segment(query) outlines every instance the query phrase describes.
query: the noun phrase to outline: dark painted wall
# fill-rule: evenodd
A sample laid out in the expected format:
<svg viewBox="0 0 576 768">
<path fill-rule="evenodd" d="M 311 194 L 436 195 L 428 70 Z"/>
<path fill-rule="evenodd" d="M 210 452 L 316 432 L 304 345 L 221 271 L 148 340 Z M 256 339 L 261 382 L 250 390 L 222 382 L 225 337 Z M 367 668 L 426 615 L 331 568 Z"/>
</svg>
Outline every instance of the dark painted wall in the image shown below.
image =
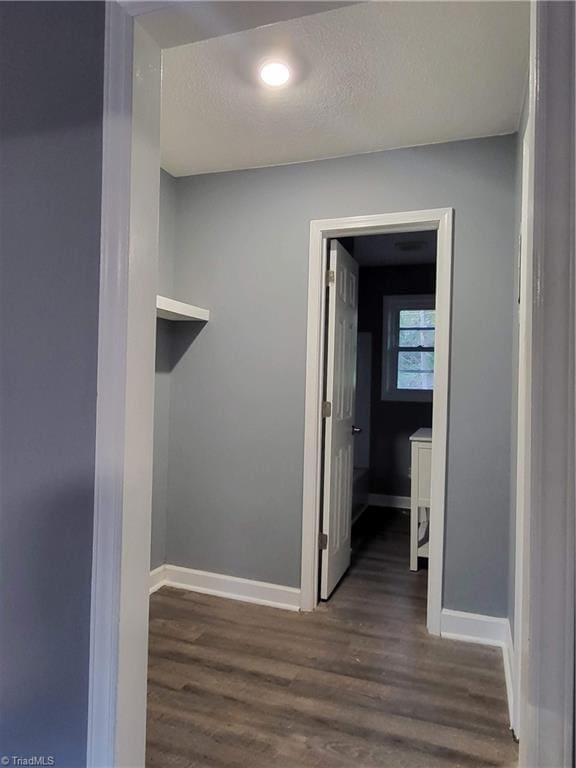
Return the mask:
<svg viewBox="0 0 576 768">
<path fill-rule="evenodd" d="M 94 477 L 100 234 L 104 3 L 4 3 L 0 3 L 0 602 L 0 755 L 52 756 L 59 768 L 85 765 L 88 690 L 89 636 Z"/>
<path fill-rule="evenodd" d="M 433 294 L 435 290 L 435 264 L 420 265 L 360 268 L 359 291 L 359 331 L 371 332 L 372 338 L 372 375 L 371 398 L 370 453 L 370 492 L 375 493 L 410 496 L 410 453 L 409 436 L 421 427 L 432 427 L 432 403 L 391 401 L 381 400 L 383 324 L 383 296 L 388 295 Z"/>
</svg>

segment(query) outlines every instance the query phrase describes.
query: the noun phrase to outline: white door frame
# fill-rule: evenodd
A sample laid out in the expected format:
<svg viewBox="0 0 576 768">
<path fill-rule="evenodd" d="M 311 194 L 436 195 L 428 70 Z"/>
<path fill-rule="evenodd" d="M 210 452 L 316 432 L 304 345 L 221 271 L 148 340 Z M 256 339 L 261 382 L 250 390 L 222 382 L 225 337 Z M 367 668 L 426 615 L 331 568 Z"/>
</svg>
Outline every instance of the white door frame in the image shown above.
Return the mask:
<svg viewBox="0 0 576 768">
<path fill-rule="evenodd" d="M 517 738 L 521 738 L 520 704 L 522 685 L 522 657 L 525 632 L 524 579 L 527 553 L 531 495 L 529 486 L 531 455 L 531 383 L 532 363 L 531 359 L 533 270 L 531 225 L 533 198 L 532 192 L 533 180 L 533 161 L 531 148 L 533 144 L 533 119 L 529 117 L 524 138 L 522 170 L 522 213 L 520 259 L 520 298 L 518 328 L 517 448 L 516 473 L 515 536 L 514 616 L 513 697 L 511 705 L 511 727 Z"/>
<path fill-rule="evenodd" d="M 153 442 L 154 380 L 160 160 L 160 49 L 134 17 L 139 14 L 112 1 L 106 4 L 104 83 L 101 240 L 95 482 L 87 746 L 87 768 L 142 768 L 145 762 L 149 584 Z"/>
<path fill-rule="evenodd" d="M 519 741 L 523 738 L 521 697 L 524 650 L 527 633 L 526 593 L 524 586 L 528 570 L 529 529 L 531 496 L 530 489 L 530 476 L 532 437 L 531 417 L 532 389 L 532 331 L 534 276 L 533 239 L 534 203 L 534 140 L 536 89 L 536 64 L 535 47 L 536 41 L 535 6 L 531 6 L 529 75 L 526 96 L 526 117 L 523 140 L 521 167 L 521 199 L 519 273 L 518 353 L 517 396 L 516 475 L 515 524 L 514 625 L 512 672 L 513 687 L 510 710 L 511 728 Z"/>
<path fill-rule="evenodd" d="M 531 240 L 528 255 L 533 278 L 525 308 L 530 320 L 527 339 L 529 358 L 522 363 L 530 386 L 527 397 L 530 419 L 526 429 L 530 448 L 523 480 L 529 502 L 524 509 L 521 561 L 520 618 L 520 646 L 514 649 L 519 658 L 520 766 L 573 766 L 574 754 L 574 616 L 576 547 L 575 526 L 575 457 L 576 389 L 574 365 L 576 354 L 576 298 L 574 259 L 574 95 L 576 13 L 573 4 L 540 2 L 531 5 L 531 32 L 529 113 L 532 166 L 529 177 L 531 201 L 524 224 Z"/>
<path fill-rule="evenodd" d="M 418 231 L 437 231 L 435 379 L 434 393 L 431 508 L 430 545 L 427 628 L 430 633 L 439 635 L 442 598 L 447 453 L 448 405 L 450 353 L 453 232 L 453 208 L 437 209 L 319 220 L 312 221 L 310 228 L 305 414 L 301 582 L 301 610 L 313 611 L 318 602 L 320 497 L 322 462 L 322 416 L 325 306 L 327 243 L 330 238 Z"/>
</svg>

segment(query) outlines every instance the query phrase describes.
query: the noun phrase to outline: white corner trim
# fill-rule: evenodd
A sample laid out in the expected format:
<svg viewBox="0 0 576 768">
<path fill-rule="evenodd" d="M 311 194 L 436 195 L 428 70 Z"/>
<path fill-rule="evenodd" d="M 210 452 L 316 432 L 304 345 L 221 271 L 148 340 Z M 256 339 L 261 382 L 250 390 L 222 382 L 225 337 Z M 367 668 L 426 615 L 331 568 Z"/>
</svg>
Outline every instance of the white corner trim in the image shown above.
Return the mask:
<svg viewBox="0 0 576 768">
<path fill-rule="evenodd" d="M 441 636 L 444 638 L 498 647 L 502 650 L 510 722 L 511 729 L 515 731 L 516 719 L 515 715 L 514 650 L 510 623 L 508 619 L 446 609 L 443 609 L 441 615 Z"/>
<path fill-rule="evenodd" d="M 135 17 L 141 16 L 150 13 L 160 11 L 175 5 L 175 0 L 117 0 L 118 3 L 130 16 Z"/>
<path fill-rule="evenodd" d="M 259 604 L 282 609 L 296 611 L 300 610 L 301 589 L 279 585 L 232 576 L 166 564 L 155 569 L 150 574 L 150 594 L 165 586 L 173 587 L 255 604 Z"/>
<path fill-rule="evenodd" d="M 411 502 L 410 497 L 382 494 L 370 493 L 368 496 L 368 502 L 369 506 L 373 506 L 389 508 L 402 509 L 410 510 Z"/>
<path fill-rule="evenodd" d="M 508 619 L 446 609 L 442 609 L 441 618 L 441 633 L 442 637 L 488 645 L 500 645 L 506 642 L 507 636 L 510 632 L 510 628 Z"/>
<path fill-rule="evenodd" d="M 516 669 L 514 644 L 509 620 L 506 618 L 506 637 L 502 646 L 503 660 L 506 684 L 509 714 L 510 723 L 510 727 L 516 737 L 518 735 L 517 726 L 517 705 L 518 705 L 516 693 L 517 688 L 515 679 Z"/>
<path fill-rule="evenodd" d="M 98 350 L 94 518 L 91 587 L 90 645 L 86 764 L 90 768 L 115 764 L 115 741 L 116 735 L 121 615 L 120 592 L 122 557 L 122 526 L 124 510 L 124 450 L 125 432 L 128 265 L 132 128 L 133 21 L 118 4 L 107 2 L 105 13 L 104 78 L 102 128 L 102 182 L 100 280 L 98 319 Z"/>
<path fill-rule="evenodd" d="M 166 566 L 162 565 L 150 571 L 150 577 L 149 592 L 151 595 L 167 583 L 167 579 Z"/>
</svg>

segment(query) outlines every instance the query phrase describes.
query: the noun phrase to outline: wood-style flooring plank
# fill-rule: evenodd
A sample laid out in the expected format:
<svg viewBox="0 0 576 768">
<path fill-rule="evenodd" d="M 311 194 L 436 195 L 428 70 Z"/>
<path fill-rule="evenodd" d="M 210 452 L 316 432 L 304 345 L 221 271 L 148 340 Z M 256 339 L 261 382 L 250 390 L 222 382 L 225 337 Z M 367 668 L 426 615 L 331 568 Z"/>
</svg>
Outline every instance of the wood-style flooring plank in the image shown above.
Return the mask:
<svg viewBox="0 0 576 768">
<path fill-rule="evenodd" d="M 331 599 L 312 614 L 300 614 L 163 587 L 151 597 L 150 622 L 147 768 L 381 768 L 468 768 L 516 766 L 517 750 L 507 725 L 506 691 L 500 650 L 430 637 L 425 630 L 427 571 L 409 572 L 409 542 L 407 520 L 397 513 L 372 509 L 355 529 L 353 565 Z"/>
</svg>

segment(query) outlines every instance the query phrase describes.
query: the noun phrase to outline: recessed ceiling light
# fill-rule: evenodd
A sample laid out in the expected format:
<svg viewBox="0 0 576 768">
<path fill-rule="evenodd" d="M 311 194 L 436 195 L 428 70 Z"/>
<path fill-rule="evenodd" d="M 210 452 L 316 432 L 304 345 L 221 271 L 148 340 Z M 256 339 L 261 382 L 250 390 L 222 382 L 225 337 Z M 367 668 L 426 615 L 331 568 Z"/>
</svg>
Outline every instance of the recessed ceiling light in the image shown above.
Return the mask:
<svg viewBox="0 0 576 768">
<path fill-rule="evenodd" d="M 272 87 L 280 87 L 284 85 L 289 81 L 291 74 L 289 67 L 284 63 L 275 61 L 271 61 L 263 65 L 260 70 L 260 77 L 265 84 Z"/>
</svg>

